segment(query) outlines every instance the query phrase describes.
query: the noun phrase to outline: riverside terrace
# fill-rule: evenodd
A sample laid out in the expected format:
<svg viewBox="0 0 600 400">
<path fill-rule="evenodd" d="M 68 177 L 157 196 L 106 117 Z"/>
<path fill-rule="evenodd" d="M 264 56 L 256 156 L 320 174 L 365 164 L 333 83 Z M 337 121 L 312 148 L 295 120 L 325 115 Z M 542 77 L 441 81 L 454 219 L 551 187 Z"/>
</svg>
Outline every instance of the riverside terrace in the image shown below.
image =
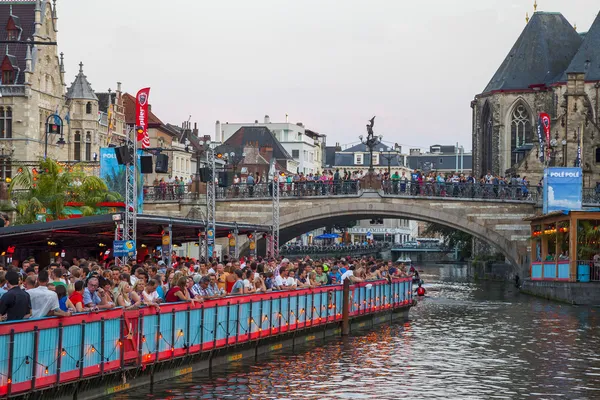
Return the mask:
<svg viewBox="0 0 600 400">
<path fill-rule="evenodd" d="M 54 397 L 84 399 L 111 396 L 118 392 L 210 368 L 218 364 L 254 358 L 259 354 L 276 352 L 282 348 L 318 340 L 397 319 L 406 320 L 413 301 L 411 278 L 399 278 L 340 285 L 227 297 L 196 303 L 171 303 L 132 310 L 118 308 L 100 312 L 81 313 L 62 318 L 55 317 L 0 323 L 0 397 L 30 397 L 35 394 L 41 398 Z"/>
<path fill-rule="evenodd" d="M 99 253 L 112 247 L 115 231 L 115 223 L 113 214 L 109 214 L 48 222 L 6 227 L 0 230 L 0 251 L 10 253 L 13 259 L 22 260 L 36 252 L 42 257 L 66 249 L 66 259 L 87 257 L 91 255 L 96 258 Z M 162 244 L 162 233 L 170 224 L 172 228 L 172 243 L 198 242 L 198 233 L 204 231 L 205 225 L 202 221 L 180 218 L 137 214 L 137 234 L 138 254 L 141 258 L 152 249 Z M 239 223 L 228 223 L 216 222 L 216 238 L 225 237 L 236 228 L 241 235 L 258 232 L 266 232 L 270 230 L 268 226 Z M 40 259 L 45 262 L 50 260 Z"/>
</svg>

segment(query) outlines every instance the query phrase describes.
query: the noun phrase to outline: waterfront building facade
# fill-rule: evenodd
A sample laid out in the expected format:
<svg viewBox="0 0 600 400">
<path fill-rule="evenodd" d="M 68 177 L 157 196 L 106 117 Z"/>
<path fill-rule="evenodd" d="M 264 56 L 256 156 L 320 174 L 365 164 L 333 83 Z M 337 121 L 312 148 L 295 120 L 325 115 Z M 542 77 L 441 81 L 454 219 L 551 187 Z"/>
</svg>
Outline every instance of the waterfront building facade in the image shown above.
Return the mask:
<svg viewBox="0 0 600 400">
<path fill-rule="evenodd" d="M 584 186 L 594 186 L 600 176 L 600 15 L 596 19 L 588 32 L 578 33 L 561 13 L 535 12 L 503 62 L 482 92 L 471 103 L 472 111 L 473 165 L 474 173 L 479 176 L 490 171 L 496 175 L 527 175 L 530 182 L 536 182 L 542 178 L 544 166 L 581 166 L 584 174 Z M 537 131 L 539 113 L 548 113 L 551 120 L 550 138 L 541 138 L 547 149 L 540 154 L 540 138 Z"/>
<path fill-rule="evenodd" d="M 446 173 L 452 173 L 454 172 L 468 174 L 472 174 L 472 152 L 465 152 L 464 146 L 446 145 L 432 145 L 428 152 L 422 152 L 421 149 L 411 149 L 407 158 L 408 162 L 408 167 L 412 170 L 418 170 L 426 172 L 430 171 L 434 171 Z"/>
<path fill-rule="evenodd" d="M 293 169 L 287 169 L 293 173 L 304 173 L 305 175 L 318 173 L 322 172 L 325 159 L 326 135 L 314 131 L 306 128 L 302 122 L 295 123 L 283 122 L 271 122 L 270 117 L 265 115 L 263 122 L 259 123 L 256 119 L 254 123 L 231 123 L 227 122 L 223 123 L 217 121 L 215 127 L 216 139 L 223 143 L 227 142 L 237 131 L 243 127 L 259 127 L 266 128 L 272 133 L 275 138 L 298 165 Z"/>
<path fill-rule="evenodd" d="M 326 164 L 331 169 L 338 169 L 341 171 L 345 170 L 350 172 L 359 171 L 365 172 L 369 170 L 371 155 L 369 148 L 364 143 L 357 144 L 344 149 L 337 143 L 333 150 L 327 150 L 327 159 Z M 406 166 L 406 156 L 402 154 L 401 147 L 397 145 L 392 147 L 381 143 L 373 149 L 373 167 L 377 172 L 390 170 L 392 174 L 397 171 L 401 174 L 404 170 L 408 175 L 409 170 Z"/>
</svg>

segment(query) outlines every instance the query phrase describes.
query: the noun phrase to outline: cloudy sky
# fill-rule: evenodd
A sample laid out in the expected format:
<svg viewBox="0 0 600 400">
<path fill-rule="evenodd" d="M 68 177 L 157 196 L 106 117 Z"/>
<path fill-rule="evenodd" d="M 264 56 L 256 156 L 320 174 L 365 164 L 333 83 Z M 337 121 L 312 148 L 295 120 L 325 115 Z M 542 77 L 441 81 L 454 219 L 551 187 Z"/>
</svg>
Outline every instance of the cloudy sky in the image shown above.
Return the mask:
<svg viewBox="0 0 600 400">
<path fill-rule="evenodd" d="M 269 114 L 272 121 L 284 121 L 287 112 L 291 122 L 302 122 L 311 129 L 327 134 L 329 144 L 355 142 L 371 116 L 377 115 L 375 132 L 384 135 L 384 141 L 415 147 L 458 142 L 471 149 L 471 101 L 485 86 L 525 26 L 525 12 L 533 12 L 533 0 L 128 0 L 58 0 L 59 22 L 59 49 L 65 53 L 68 83 L 74 79 L 79 61 L 83 61 L 86 74 L 96 91 L 105 91 L 121 80 L 125 91 L 134 93 L 141 87 L 150 86 L 153 111 L 164 121 L 178 124 L 190 118 L 198 124 L 202 133 L 214 134 L 214 121 L 252 122 Z M 540 11 L 559 11 L 582 32 L 587 30 L 600 9 L 598 0 L 538 0 Z"/>
</svg>

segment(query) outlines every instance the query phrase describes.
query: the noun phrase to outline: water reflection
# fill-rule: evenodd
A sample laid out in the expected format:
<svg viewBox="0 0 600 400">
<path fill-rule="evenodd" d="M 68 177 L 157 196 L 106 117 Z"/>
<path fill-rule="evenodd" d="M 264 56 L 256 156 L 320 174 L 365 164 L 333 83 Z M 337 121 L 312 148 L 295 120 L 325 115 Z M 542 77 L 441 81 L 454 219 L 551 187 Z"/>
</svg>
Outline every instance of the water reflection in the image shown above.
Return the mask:
<svg viewBox="0 0 600 400">
<path fill-rule="evenodd" d="M 510 284 L 492 283 L 470 283 L 466 281 L 466 268 L 454 266 L 425 267 L 423 274 L 429 294 L 411 312 L 411 322 L 381 326 L 370 332 L 342 339 L 332 339 L 324 345 L 320 344 L 259 359 L 257 363 L 236 363 L 215 369 L 211 375 L 203 374 L 194 375 L 193 380 L 156 383 L 153 395 L 143 391 L 133 391 L 121 397 L 131 399 L 151 398 L 252 399 L 392 399 L 396 398 L 445 399 L 478 399 L 487 398 L 510 399 L 523 397 L 544 398 L 561 396 L 565 398 L 600 398 L 600 321 L 597 309 L 569 306 L 543 301 L 519 294 Z"/>
</svg>

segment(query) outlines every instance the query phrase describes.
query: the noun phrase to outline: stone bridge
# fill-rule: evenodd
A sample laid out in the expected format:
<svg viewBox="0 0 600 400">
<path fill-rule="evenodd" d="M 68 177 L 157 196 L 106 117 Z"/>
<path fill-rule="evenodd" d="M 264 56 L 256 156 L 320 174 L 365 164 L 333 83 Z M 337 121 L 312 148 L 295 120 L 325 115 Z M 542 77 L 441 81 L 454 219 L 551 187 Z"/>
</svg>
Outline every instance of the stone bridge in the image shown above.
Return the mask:
<svg viewBox="0 0 600 400">
<path fill-rule="evenodd" d="M 494 199 L 406 197 L 385 195 L 377 191 L 362 191 L 358 194 L 344 196 L 280 197 L 280 235 L 282 243 L 311 230 L 349 220 L 358 220 L 378 218 L 396 218 L 411 219 L 442 224 L 466 232 L 491 245 L 504 255 L 515 266 L 522 266 L 526 263 L 528 241 L 530 234 L 529 224 L 522 219 L 536 214 L 536 202 Z M 222 199 L 217 202 L 217 220 L 227 222 L 242 221 L 246 223 L 271 225 L 272 221 L 272 201 L 267 198 L 257 199 L 246 198 L 242 199 Z M 200 213 L 195 211 L 205 207 L 198 202 L 181 200 L 172 204 L 167 202 L 145 204 L 145 213 L 194 217 L 199 218 Z"/>
</svg>

